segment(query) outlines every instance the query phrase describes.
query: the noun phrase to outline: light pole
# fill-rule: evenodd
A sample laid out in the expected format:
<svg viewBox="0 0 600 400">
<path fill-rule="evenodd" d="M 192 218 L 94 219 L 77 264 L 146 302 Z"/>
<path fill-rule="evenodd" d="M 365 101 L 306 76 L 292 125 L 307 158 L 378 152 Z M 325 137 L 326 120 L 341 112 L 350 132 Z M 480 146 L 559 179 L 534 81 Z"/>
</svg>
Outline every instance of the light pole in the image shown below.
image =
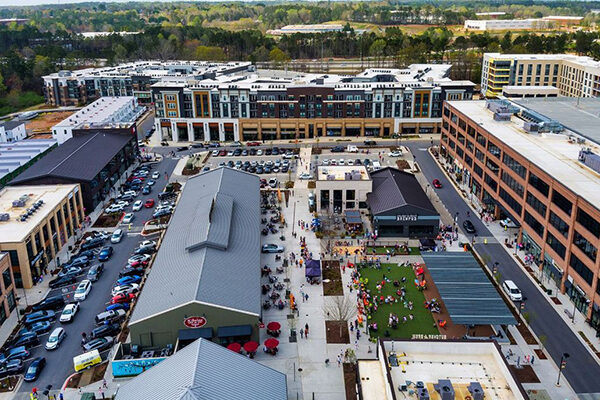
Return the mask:
<svg viewBox="0 0 600 400">
<path fill-rule="evenodd" d="M 560 360 L 558 376 L 556 384 L 557 387 L 560 386 L 560 381 L 562 370 L 566 368 L 567 359 L 570 357 L 569 353 L 563 353 Z"/>
</svg>

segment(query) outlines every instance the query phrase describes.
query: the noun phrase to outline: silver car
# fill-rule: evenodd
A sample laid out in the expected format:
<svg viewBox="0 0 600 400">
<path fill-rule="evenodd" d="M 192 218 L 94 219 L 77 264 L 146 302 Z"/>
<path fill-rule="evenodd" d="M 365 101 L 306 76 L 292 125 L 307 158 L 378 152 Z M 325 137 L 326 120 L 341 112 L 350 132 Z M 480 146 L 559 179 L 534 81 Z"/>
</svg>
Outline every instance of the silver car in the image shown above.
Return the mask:
<svg viewBox="0 0 600 400">
<path fill-rule="evenodd" d="M 45 346 L 46 350 L 54 350 L 58 348 L 66 336 L 66 333 L 64 329 L 65 328 L 59 327 L 55 329 L 54 329 L 50 335 L 49 336 L 47 342 Z"/>
</svg>

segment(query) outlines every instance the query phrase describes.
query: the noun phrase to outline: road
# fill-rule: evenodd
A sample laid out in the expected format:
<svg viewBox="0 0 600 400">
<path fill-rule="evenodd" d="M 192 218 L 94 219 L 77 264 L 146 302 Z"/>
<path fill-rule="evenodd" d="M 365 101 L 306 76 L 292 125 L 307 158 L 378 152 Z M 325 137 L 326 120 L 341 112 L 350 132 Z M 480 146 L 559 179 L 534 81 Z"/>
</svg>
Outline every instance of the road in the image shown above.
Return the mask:
<svg viewBox="0 0 600 400">
<path fill-rule="evenodd" d="M 475 244 L 476 250 L 484 256 L 488 256 L 490 261 L 499 263 L 499 269 L 503 279 L 513 280 L 527 298 L 525 309 L 531 316 L 531 327 L 538 336 L 545 335 L 547 339 L 545 346 L 553 359 L 558 366 L 562 354 L 566 352 L 570 354 L 564 374 L 577 394 L 586 393 L 600 393 L 600 367 L 572 331 L 527 276 L 523 269 L 519 266 L 499 243 Z M 458 223 L 461 228 L 467 212 L 471 210 L 449 181 L 426 149 L 429 142 L 405 142 L 411 150 L 422 171 L 429 182 L 436 178 L 441 181 L 443 188 L 435 190 L 437 194 L 452 216 L 459 212 Z M 490 232 L 478 218 L 471 217 L 479 236 L 491 236 Z"/>
<path fill-rule="evenodd" d="M 88 298 L 80 304 L 80 308 L 72 323 L 62 325 L 68 334 L 58 350 L 48 351 L 44 348 L 48 335 L 41 336 L 41 344 L 31 350 L 31 358 L 42 356 L 46 357 L 47 365 L 36 382 L 29 383 L 24 382 L 20 389 L 16 399 L 29 399 L 29 394 L 33 387 L 44 388 L 48 385 L 52 385 L 53 390 L 60 388 L 67 377 L 74 372 L 72 358 L 82 352 L 81 344 L 82 332 L 89 334 L 94 327 L 94 317 L 104 310 L 110 299 L 110 291 L 119 277 L 119 273 L 126 265 L 128 259 L 143 237 L 134 231 L 139 231 L 144 222 L 152 218 L 153 208 L 143 208 L 135 214 L 136 216 L 132 223 L 132 231 L 117 244 L 111 244 L 107 241 L 106 245 L 112 245 L 114 249 L 114 254 L 104 265 L 105 269 L 103 274 L 98 281 L 94 283 Z M 166 184 L 165 173 L 171 174 L 176 164 L 177 160 L 166 158 L 161 162 L 156 164 L 152 171 L 159 171 L 161 175 L 154 186 L 151 195 L 139 195 L 137 199 L 145 200 L 149 198 L 157 199 L 158 193 L 163 190 Z M 56 289 L 51 291 L 50 295 L 60 294 L 62 289 Z M 61 326 L 60 322 L 54 322 L 51 331 L 56 327 Z M 89 266 L 99 263 L 95 259 Z M 69 292 L 73 291 L 73 286 L 68 286 Z M 84 273 L 80 279 L 86 278 Z M 107 352 L 103 352 L 103 358 Z"/>
</svg>

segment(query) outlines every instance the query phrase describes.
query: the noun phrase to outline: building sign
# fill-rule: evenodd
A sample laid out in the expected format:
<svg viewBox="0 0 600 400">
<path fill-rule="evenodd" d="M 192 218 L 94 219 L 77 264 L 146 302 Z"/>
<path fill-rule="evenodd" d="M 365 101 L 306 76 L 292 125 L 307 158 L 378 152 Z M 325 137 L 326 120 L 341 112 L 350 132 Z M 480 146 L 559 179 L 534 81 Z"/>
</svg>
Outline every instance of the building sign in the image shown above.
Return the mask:
<svg viewBox="0 0 600 400">
<path fill-rule="evenodd" d="M 396 221 L 401 222 L 413 221 L 417 221 L 418 217 L 418 215 L 414 214 L 405 214 L 401 215 L 397 215 L 396 217 Z"/>
<path fill-rule="evenodd" d="M 200 328 L 206 324 L 207 322 L 206 318 L 202 317 L 194 316 L 190 317 L 189 317 L 184 320 L 184 325 L 189 328 Z"/>
<path fill-rule="evenodd" d="M 41 258 L 43 254 L 43 250 L 40 250 L 36 255 L 32 261 L 31 259 L 30 266 L 31 266 L 35 265 Z"/>
</svg>

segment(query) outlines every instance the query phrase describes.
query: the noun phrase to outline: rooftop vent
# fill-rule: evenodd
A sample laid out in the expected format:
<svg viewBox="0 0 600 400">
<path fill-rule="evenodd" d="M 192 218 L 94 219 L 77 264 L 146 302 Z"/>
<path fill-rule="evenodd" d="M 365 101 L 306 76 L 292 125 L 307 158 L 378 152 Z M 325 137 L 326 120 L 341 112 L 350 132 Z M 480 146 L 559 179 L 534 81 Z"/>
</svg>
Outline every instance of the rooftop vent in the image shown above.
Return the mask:
<svg viewBox="0 0 600 400">
<path fill-rule="evenodd" d="M 484 398 L 484 392 L 482 387 L 480 383 L 478 382 L 471 382 L 467 388 L 473 400 L 483 400 Z"/>
<path fill-rule="evenodd" d="M 19 197 L 19 199 L 13 201 L 12 204 L 13 207 L 25 207 L 26 204 L 29 197 L 28 195 L 23 195 Z"/>
<path fill-rule="evenodd" d="M 434 389 L 440 394 L 441 400 L 454 400 L 455 398 L 455 393 L 452 384 L 450 380 L 445 380 L 440 379 L 437 384 L 434 385 Z"/>
<path fill-rule="evenodd" d="M 578 158 L 582 163 L 596 172 L 600 173 L 600 156 L 592 152 L 591 148 L 584 148 L 580 150 Z"/>
<path fill-rule="evenodd" d="M 430 398 L 429 393 L 427 388 L 419 388 L 417 389 L 418 399 L 421 400 L 429 400 Z"/>
</svg>

